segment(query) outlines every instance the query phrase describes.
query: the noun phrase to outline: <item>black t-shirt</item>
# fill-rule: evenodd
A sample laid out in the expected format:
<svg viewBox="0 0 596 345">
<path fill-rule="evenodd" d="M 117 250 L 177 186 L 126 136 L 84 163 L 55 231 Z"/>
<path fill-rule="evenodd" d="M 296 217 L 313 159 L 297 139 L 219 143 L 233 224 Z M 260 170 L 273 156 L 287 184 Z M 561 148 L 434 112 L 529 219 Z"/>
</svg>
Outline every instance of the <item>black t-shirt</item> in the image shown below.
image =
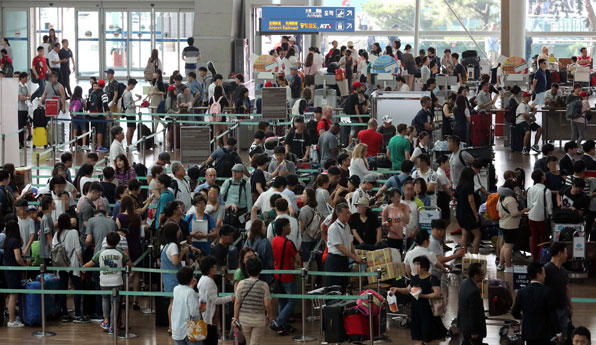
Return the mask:
<svg viewBox="0 0 596 345">
<path fill-rule="evenodd" d="M 369 211 L 367 213 L 367 220 L 363 223 L 358 213 L 352 214 L 349 220 L 349 224 L 351 229 L 356 231 L 361 238 L 364 242 L 364 243 L 372 245 L 376 244 L 376 239 L 377 229 L 380 225 L 378 221 L 378 218 L 375 212 Z M 354 245 L 360 244 L 354 238 Z"/>
<path fill-rule="evenodd" d="M 470 195 L 474 195 L 474 183 L 465 183 L 463 184 L 458 184 L 458 185 L 455 191 L 455 194 L 457 202 L 456 214 L 460 217 L 469 217 L 469 216 L 473 217 L 476 213 L 472 208 L 469 202 L 468 197 Z"/>
<path fill-rule="evenodd" d="M 568 274 L 566 270 L 562 267 L 558 268 L 554 263 L 550 262 L 544 265 L 545 276 L 546 274 L 545 282 L 545 286 L 550 287 L 551 296 L 551 300 L 554 305 L 556 309 L 561 309 L 565 308 L 568 304 L 567 297 L 567 285 L 569 281 Z"/>
<path fill-rule="evenodd" d="M 70 73 L 70 68 L 69 63 L 70 65 L 70 60 L 73 55 L 71 50 L 62 48 L 58 53 L 60 60 L 64 59 L 68 59 L 67 60 L 66 62 L 62 62 L 60 63 L 60 67 L 63 73 Z"/>
<path fill-rule="evenodd" d="M 546 178 L 545 185 L 548 189 L 554 192 L 555 191 L 560 191 L 560 190 L 564 185 L 564 180 L 562 175 L 556 175 L 549 171 L 546 174 Z M 553 205 L 556 205 L 556 196 L 553 192 L 552 196 L 553 200 Z"/>
<path fill-rule="evenodd" d="M 285 142 L 289 147 L 290 152 L 295 154 L 299 159 L 303 158 L 307 148 L 310 144 L 309 135 L 304 131 L 298 135 L 295 130 L 291 130 L 286 137 Z"/>
<path fill-rule="evenodd" d="M 309 121 L 306 125 L 306 131 L 311 139 L 310 141 L 313 143 L 318 143 L 318 140 L 319 136 L 317 130 L 317 121 L 313 119 Z"/>
<path fill-rule="evenodd" d="M 378 132 L 383 135 L 383 139 L 384 145 L 388 145 L 391 138 L 396 135 L 396 130 L 395 126 L 391 125 L 390 127 L 386 127 L 382 126 L 378 129 Z"/>
<path fill-rule="evenodd" d="M 456 76 L 460 76 L 461 74 L 462 80 L 463 80 L 467 79 L 465 78 L 466 72 L 464 66 L 460 63 L 458 63 L 455 67 L 454 71 L 454 75 Z M 458 77 L 458 81 L 459 83 L 459 79 Z"/>
<path fill-rule="evenodd" d="M 15 254 L 14 253 L 14 249 L 21 248 L 21 244 L 19 240 L 14 237 L 10 237 L 12 238 L 7 239 L 5 244 L 4 253 L 3 265 L 8 266 L 19 266 L 19 265 L 16 260 Z"/>
<path fill-rule="evenodd" d="M 572 186 L 567 185 L 562 187 L 560 191 L 562 197 L 562 201 L 563 207 L 574 207 L 575 209 L 583 211 L 588 207 L 590 200 L 583 192 L 579 194 L 573 195 L 571 193 Z"/>
<path fill-rule="evenodd" d="M 116 186 L 114 183 L 110 182 L 102 182 L 100 183 L 103 188 L 103 196 L 107 198 L 110 204 L 115 204 L 116 200 L 115 201 L 116 193 Z"/>
<path fill-rule="evenodd" d="M 357 104 L 360 114 L 362 114 L 362 111 L 365 104 L 369 97 L 365 94 L 363 95 L 364 97 L 362 101 L 361 101 L 358 93 L 354 92 L 354 93 L 350 94 L 349 98 L 346 102 L 346 104 L 344 108 L 344 113 L 347 115 L 354 115 L 356 114 L 355 107 Z M 351 118 L 352 122 L 358 122 L 357 118 Z"/>
<path fill-rule="evenodd" d="M 211 254 L 216 260 L 216 262 L 219 267 L 223 267 L 228 265 L 228 260 L 229 248 L 225 247 L 219 243 L 218 243 L 212 248 L 210 256 Z"/>
<path fill-rule="evenodd" d="M 250 180 L 251 189 L 252 193 L 259 193 L 257 190 L 256 185 L 257 183 L 261 183 L 262 190 L 266 190 L 266 179 L 263 171 L 259 169 L 255 169 L 252 174 Z"/>
</svg>

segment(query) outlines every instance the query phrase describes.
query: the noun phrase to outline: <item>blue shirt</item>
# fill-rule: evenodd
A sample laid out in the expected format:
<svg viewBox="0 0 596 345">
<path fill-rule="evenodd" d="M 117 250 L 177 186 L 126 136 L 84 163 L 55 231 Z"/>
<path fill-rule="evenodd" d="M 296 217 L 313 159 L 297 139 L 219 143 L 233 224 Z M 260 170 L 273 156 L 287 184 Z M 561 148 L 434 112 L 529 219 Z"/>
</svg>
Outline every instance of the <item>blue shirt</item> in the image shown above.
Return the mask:
<svg viewBox="0 0 596 345">
<path fill-rule="evenodd" d="M 534 78 L 537 82 L 535 89 L 536 94 L 544 92 L 547 90 L 547 77 L 545 71 L 539 68 L 537 72 L 535 73 Z"/>
<path fill-rule="evenodd" d="M 120 212 L 120 206 L 121 202 L 119 199 L 115 204 L 112 213 L 112 217 L 115 221 L 117 217 L 117 216 Z"/>
<path fill-rule="evenodd" d="M 417 114 L 413 122 L 413 124 L 416 128 L 418 134 L 422 131 L 426 131 L 423 124 L 432 122 L 433 118 L 432 114 L 428 111 L 424 109 L 421 109 Z"/>
<path fill-rule="evenodd" d="M 390 177 L 385 184 L 385 186 L 389 189 L 396 188 L 400 188 L 400 192 L 402 190 L 402 186 L 404 181 L 410 176 L 409 174 L 401 173 L 401 174 Z"/>
<path fill-rule="evenodd" d="M 287 188 L 281 192 L 288 197 L 294 209 L 294 212 L 298 212 L 297 199 L 295 193 Z"/>
<path fill-rule="evenodd" d="M 200 95 L 194 105 L 198 105 L 198 104 L 203 98 L 203 86 L 196 80 L 191 81 L 193 82 L 188 83 L 191 93 L 193 97 L 196 96 L 197 92 Z"/>
<path fill-rule="evenodd" d="M 171 190 L 167 189 L 161 193 L 158 203 L 155 221 L 156 223 L 156 230 L 159 226 L 159 218 L 161 214 L 164 210 L 166 205 L 170 202 L 175 200 L 174 196 Z"/>
</svg>

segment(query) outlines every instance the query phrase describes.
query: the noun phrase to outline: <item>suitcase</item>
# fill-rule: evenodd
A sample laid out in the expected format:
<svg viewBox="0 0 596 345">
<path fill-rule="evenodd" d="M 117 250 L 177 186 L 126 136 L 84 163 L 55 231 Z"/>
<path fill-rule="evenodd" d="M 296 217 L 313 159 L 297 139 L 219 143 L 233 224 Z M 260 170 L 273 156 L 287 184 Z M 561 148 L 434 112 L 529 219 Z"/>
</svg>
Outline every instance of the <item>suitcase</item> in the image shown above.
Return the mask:
<svg viewBox="0 0 596 345">
<path fill-rule="evenodd" d="M 19 297 L 19 302 L 20 308 L 19 313 L 22 322 L 28 325 L 37 325 L 41 324 L 41 295 L 37 294 L 21 294 Z M 44 299 L 45 303 L 44 307 L 45 309 L 46 318 L 55 318 L 59 316 L 61 311 L 60 307 L 55 295 L 45 295 Z M 52 274 L 46 274 L 44 281 L 44 290 L 57 290 L 61 289 L 59 278 Z M 38 280 L 26 282 L 25 287 L 26 290 L 41 290 L 41 283 L 38 275 Z"/>
<path fill-rule="evenodd" d="M 584 220 L 579 216 L 577 212 L 567 208 L 561 208 L 559 209 L 553 209 L 553 222 L 557 224 L 579 224 Z"/>
<path fill-rule="evenodd" d="M 53 145 L 57 145 L 63 143 L 65 138 L 65 126 L 64 122 L 60 121 L 49 121 L 47 128 L 47 132 L 48 144 Z"/>
<path fill-rule="evenodd" d="M 471 115 L 471 128 L 474 129 L 470 131 L 470 142 L 471 146 L 478 147 L 487 146 L 491 146 L 491 137 L 492 115 L 479 113 Z"/>
<path fill-rule="evenodd" d="M 523 142 L 524 134 L 525 134 L 522 130 L 520 126 L 511 125 L 511 130 L 510 135 L 511 151 L 514 152 L 521 152 L 523 149 Z"/>
<path fill-rule="evenodd" d="M 462 52 L 461 57 L 463 59 L 474 57 L 478 57 L 478 52 L 475 50 L 467 50 Z"/>
<path fill-rule="evenodd" d="M 340 343 L 347 340 L 347 335 L 344 326 L 344 311 L 348 308 L 353 308 L 357 305 L 352 301 L 341 301 L 337 303 L 329 305 L 327 305 L 323 308 L 323 329 L 326 343 Z"/>
<path fill-rule="evenodd" d="M 162 327 L 168 327 L 169 325 L 168 313 L 168 309 L 170 301 L 169 297 L 157 296 L 155 298 L 155 326 Z"/>
<path fill-rule="evenodd" d="M 511 308 L 513 304 L 513 300 L 509 284 L 507 281 L 499 279 L 489 279 L 488 286 L 489 315 L 494 316 L 506 314 Z"/>
<path fill-rule="evenodd" d="M 37 127 L 32 129 L 32 143 L 33 147 L 45 147 L 47 144 L 48 146 L 47 129 L 44 127 Z"/>
<path fill-rule="evenodd" d="M 152 133 L 150 128 L 144 124 L 142 124 L 141 127 L 141 131 L 140 135 L 141 137 L 145 137 L 151 135 Z M 151 149 L 154 147 L 155 141 L 155 137 L 152 137 L 152 138 L 145 140 L 145 149 Z M 137 144 L 137 149 L 140 150 L 141 148 L 141 144 Z"/>
</svg>

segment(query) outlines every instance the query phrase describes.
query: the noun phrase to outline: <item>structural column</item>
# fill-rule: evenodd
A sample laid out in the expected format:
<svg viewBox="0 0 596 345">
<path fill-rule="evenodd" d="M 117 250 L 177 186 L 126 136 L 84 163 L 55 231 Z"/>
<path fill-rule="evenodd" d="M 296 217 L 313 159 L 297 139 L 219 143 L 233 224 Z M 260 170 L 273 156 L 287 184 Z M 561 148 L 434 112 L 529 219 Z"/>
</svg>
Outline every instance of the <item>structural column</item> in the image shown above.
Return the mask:
<svg viewBox="0 0 596 345">
<path fill-rule="evenodd" d="M 509 56 L 525 57 L 526 24 L 527 6 L 527 1 L 523 0 L 508 0 L 509 16 Z M 502 17 L 503 15 L 503 7 L 502 9 Z"/>
</svg>

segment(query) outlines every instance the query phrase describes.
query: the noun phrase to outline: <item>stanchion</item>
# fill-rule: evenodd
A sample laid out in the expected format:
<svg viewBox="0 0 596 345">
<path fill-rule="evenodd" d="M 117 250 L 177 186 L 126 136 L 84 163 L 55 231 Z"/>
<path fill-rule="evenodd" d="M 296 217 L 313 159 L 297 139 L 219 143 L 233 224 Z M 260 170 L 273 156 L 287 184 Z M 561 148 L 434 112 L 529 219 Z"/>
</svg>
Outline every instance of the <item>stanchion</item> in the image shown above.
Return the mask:
<svg viewBox="0 0 596 345">
<path fill-rule="evenodd" d="M 359 290 L 357 291 L 362 291 L 362 276 L 360 276 L 358 277 L 359 283 Z M 361 273 L 362 273 L 362 264 L 358 264 L 358 272 Z M 366 261 L 366 257 L 362 257 L 362 259 L 365 263 Z"/>
<path fill-rule="evenodd" d="M 144 139 L 143 138 L 140 144 L 141 156 L 142 164 L 144 165 L 146 164 L 145 153 L 146 145 L 145 147 L 146 140 Z"/>
<path fill-rule="evenodd" d="M 136 338 L 138 336 L 137 335 L 133 333 L 129 333 L 129 297 L 128 293 L 125 297 L 125 332 L 126 333 L 122 334 L 118 331 L 118 337 L 124 339 Z M 125 276 L 125 280 L 126 292 L 129 292 L 129 282 L 130 270 L 130 266 L 126 266 Z"/>
<path fill-rule="evenodd" d="M 381 329 L 382 331 L 381 316 L 382 312 L 380 311 L 378 315 L 379 319 L 378 336 L 378 338 L 374 341 L 377 343 L 390 343 L 391 341 L 386 335 L 382 334 Z M 382 296 L 381 291 L 381 285 L 382 271 L 381 269 L 377 269 L 377 293 Z"/>
<path fill-rule="evenodd" d="M 5 162 L 5 154 L 6 150 L 5 149 L 6 145 L 6 141 L 5 140 L 6 136 L 7 135 L 3 134 L 1 136 L 2 146 L 1 155 L 0 159 L 3 166 Z"/>
<path fill-rule="evenodd" d="M 109 323 L 109 327 L 113 329 L 114 340 L 115 340 L 118 334 L 118 317 L 117 306 L 118 308 L 117 297 L 118 293 L 116 288 L 112 288 L 112 311 L 111 315 L 112 315 L 111 319 Z"/>
<path fill-rule="evenodd" d="M 293 337 L 294 342 L 310 342 L 316 340 L 316 338 L 311 336 L 306 336 L 305 334 L 306 322 L 306 316 L 305 318 L 306 310 L 306 303 L 305 305 L 306 300 L 303 298 L 302 300 L 301 298 L 302 314 L 301 320 L 302 322 L 302 335 Z M 301 285 L 303 295 L 305 292 L 305 282 L 307 278 L 307 270 L 304 268 L 302 268 L 302 280 Z M 322 318 L 321 321 L 322 323 Z"/>
<path fill-rule="evenodd" d="M 40 182 L 40 168 L 39 170 L 40 164 L 40 153 L 37 153 L 36 156 L 37 175 L 37 183 L 39 186 Z"/>
<path fill-rule="evenodd" d="M 52 165 L 55 164 L 56 160 L 56 146 L 58 142 L 57 133 L 58 133 L 57 128 L 58 123 L 56 122 L 55 117 L 52 117 L 51 122 L 53 125 L 52 132 L 53 130 L 53 143 L 51 143 L 52 147 Z"/>
<path fill-rule="evenodd" d="M 26 136 L 25 138 L 25 143 L 23 147 L 23 158 L 22 166 L 27 166 L 27 145 Z M 24 136 L 26 135 L 26 131 L 25 130 L 23 134 Z"/>
<path fill-rule="evenodd" d="M 374 345 L 373 325 L 372 307 L 373 301 L 373 296 L 371 292 L 367 293 L 369 309 L 369 343 L 370 345 Z"/>
<path fill-rule="evenodd" d="M 92 132 L 89 140 L 90 141 L 89 145 L 91 152 L 95 152 L 96 133 L 94 128 L 92 126 L 91 128 Z"/>
<path fill-rule="evenodd" d="M 174 130 L 173 137 L 173 145 L 174 147 L 172 149 L 173 152 L 176 152 L 178 148 L 177 145 L 178 134 L 177 127 L 177 120 L 175 116 L 173 119 L 173 132 Z"/>
<path fill-rule="evenodd" d="M 40 294 L 41 300 L 41 321 L 42 329 L 41 331 L 33 332 L 32 335 L 36 337 L 46 337 L 55 336 L 57 333 L 46 331 L 46 326 L 45 303 L 45 295 L 43 292 L 45 288 L 45 271 L 46 267 L 43 263 L 40 267 L 40 271 L 41 295 Z"/>
<path fill-rule="evenodd" d="M 166 121 L 166 125 L 164 129 L 163 130 L 162 150 L 162 152 L 164 152 L 166 151 L 167 135 L 168 128 L 167 127 L 167 123 Z"/>
<path fill-rule="evenodd" d="M 149 295 L 149 307 L 150 308 L 141 310 L 142 314 L 150 314 L 154 313 L 153 306 L 153 297 Z M 152 261 L 153 263 L 152 254 L 152 250 L 153 246 L 150 244 L 149 246 L 148 244 L 149 256 L 149 263 L 148 267 L 152 269 Z M 152 292 L 152 274 L 153 273 L 149 272 L 149 292 Z"/>
<path fill-rule="evenodd" d="M 226 329 L 225 324 L 226 319 L 225 314 L 226 316 L 225 309 L 226 305 L 222 303 L 221 308 L 222 313 L 221 311 L 222 334 L 219 340 L 222 341 L 226 341 L 228 340 L 226 336 Z M 225 272 L 222 271 L 222 284 L 221 282 L 222 289 L 222 293 L 225 293 Z"/>
</svg>

